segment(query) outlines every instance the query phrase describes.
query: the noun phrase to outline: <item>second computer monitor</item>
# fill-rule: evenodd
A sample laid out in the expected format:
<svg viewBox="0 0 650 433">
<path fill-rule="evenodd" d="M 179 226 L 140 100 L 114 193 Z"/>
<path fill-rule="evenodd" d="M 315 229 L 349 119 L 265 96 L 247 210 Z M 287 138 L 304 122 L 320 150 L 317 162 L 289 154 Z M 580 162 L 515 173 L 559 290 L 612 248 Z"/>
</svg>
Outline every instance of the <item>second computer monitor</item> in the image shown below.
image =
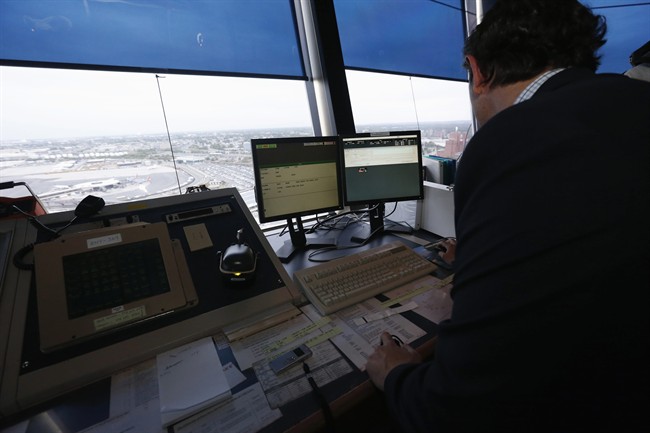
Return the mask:
<svg viewBox="0 0 650 433">
<path fill-rule="evenodd" d="M 370 215 L 371 231 L 369 235 L 383 231 L 383 215 L 384 203 L 419 199 L 423 199 L 422 147 L 420 131 L 396 131 L 377 133 L 362 133 L 340 137 L 343 172 L 343 183 L 345 195 L 345 205 L 365 205 L 371 209 Z M 390 231 L 402 231 L 396 226 L 385 228 Z"/>
</svg>

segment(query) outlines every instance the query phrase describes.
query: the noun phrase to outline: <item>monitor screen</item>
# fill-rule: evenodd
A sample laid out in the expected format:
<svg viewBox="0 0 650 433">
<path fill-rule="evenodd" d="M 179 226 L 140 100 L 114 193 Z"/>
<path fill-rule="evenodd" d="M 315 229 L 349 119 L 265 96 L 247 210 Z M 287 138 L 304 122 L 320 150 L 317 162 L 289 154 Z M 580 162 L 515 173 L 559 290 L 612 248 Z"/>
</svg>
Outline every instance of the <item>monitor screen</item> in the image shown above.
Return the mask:
<svg viewBox="0 0 650 433">
<path fill-rule="evenodd" d="M 345 204 L 368 204 L 392 202 L 419 199 L 423 198 L 423 181 L 420 131 L 404 131 L 400 132 L 363 133 L 341 137 L 341 145 L 345 198 Z"/>
<path fill-rule="evenodd" d="M 255 188 L 260 222 L 276 221 L 344 208 L 341 190 L 338 139 L 334 136 L 326 137 L 298 137 L 251 139 L 253 166 L 256 184 Z"/>
</svg>

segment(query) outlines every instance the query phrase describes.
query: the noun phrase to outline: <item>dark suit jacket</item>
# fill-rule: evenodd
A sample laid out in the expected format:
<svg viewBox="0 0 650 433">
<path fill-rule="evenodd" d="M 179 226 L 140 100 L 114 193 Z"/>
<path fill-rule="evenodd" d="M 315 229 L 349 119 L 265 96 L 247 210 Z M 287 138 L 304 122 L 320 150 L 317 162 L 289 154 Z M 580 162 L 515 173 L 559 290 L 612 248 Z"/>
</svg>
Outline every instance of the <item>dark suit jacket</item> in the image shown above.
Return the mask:
<svg viewBox="0 0 650 433">
<path fill-rule="evenodd" d="M 567 69 L 548 80 L 530 100 L 508 108 L 489 120 L 473 137 L 459 163 L 455 189 L 456 227 L 458 242 L 452 318 L 439 326 L 435 359 L 420 365 L 401 366 L 391 371 L 384 385 L 389 406 L 406 431 L 480 430 L 545 431 L 622 431 L 635 428 L 648 429 L 648 376 L 650 263 L 649 246 L 650 156 L 650 84 L 616 75 L 597 75 L 585 70 Z"/>
</svg>

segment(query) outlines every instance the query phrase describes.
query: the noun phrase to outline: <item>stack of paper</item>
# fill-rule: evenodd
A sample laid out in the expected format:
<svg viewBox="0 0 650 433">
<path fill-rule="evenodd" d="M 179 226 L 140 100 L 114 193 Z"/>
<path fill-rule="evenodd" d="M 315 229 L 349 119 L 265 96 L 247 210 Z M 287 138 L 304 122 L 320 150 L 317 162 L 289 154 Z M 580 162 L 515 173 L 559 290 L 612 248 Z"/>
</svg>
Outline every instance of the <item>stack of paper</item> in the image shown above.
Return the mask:
<svg viewBox="0 0 650 433">
<path fill-rule="evenodd" d="M 231 392 L 212 338 L 208 337 L 158 355 L 157 360 L 158 382 L 162 424 L 165 427 L 194 414 L 231 396 Z"/>
</svg>

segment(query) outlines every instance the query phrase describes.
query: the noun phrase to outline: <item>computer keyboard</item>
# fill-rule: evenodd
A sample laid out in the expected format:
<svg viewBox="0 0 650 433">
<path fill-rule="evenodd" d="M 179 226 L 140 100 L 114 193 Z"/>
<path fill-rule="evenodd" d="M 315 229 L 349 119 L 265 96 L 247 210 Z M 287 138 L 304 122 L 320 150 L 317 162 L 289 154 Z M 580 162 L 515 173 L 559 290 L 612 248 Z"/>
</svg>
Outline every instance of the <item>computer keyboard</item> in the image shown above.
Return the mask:
<svg viewBox="0 0 650 433">
<path fill-rule="evenodd" d="M 303 291 L 308 299 L 322 314 L 326 315 L 413 281 L 434 271 L 438 267 L 427 260 L 399 241 L 390 243 L 295 272 L 294 281 Z"/>
</svg>

